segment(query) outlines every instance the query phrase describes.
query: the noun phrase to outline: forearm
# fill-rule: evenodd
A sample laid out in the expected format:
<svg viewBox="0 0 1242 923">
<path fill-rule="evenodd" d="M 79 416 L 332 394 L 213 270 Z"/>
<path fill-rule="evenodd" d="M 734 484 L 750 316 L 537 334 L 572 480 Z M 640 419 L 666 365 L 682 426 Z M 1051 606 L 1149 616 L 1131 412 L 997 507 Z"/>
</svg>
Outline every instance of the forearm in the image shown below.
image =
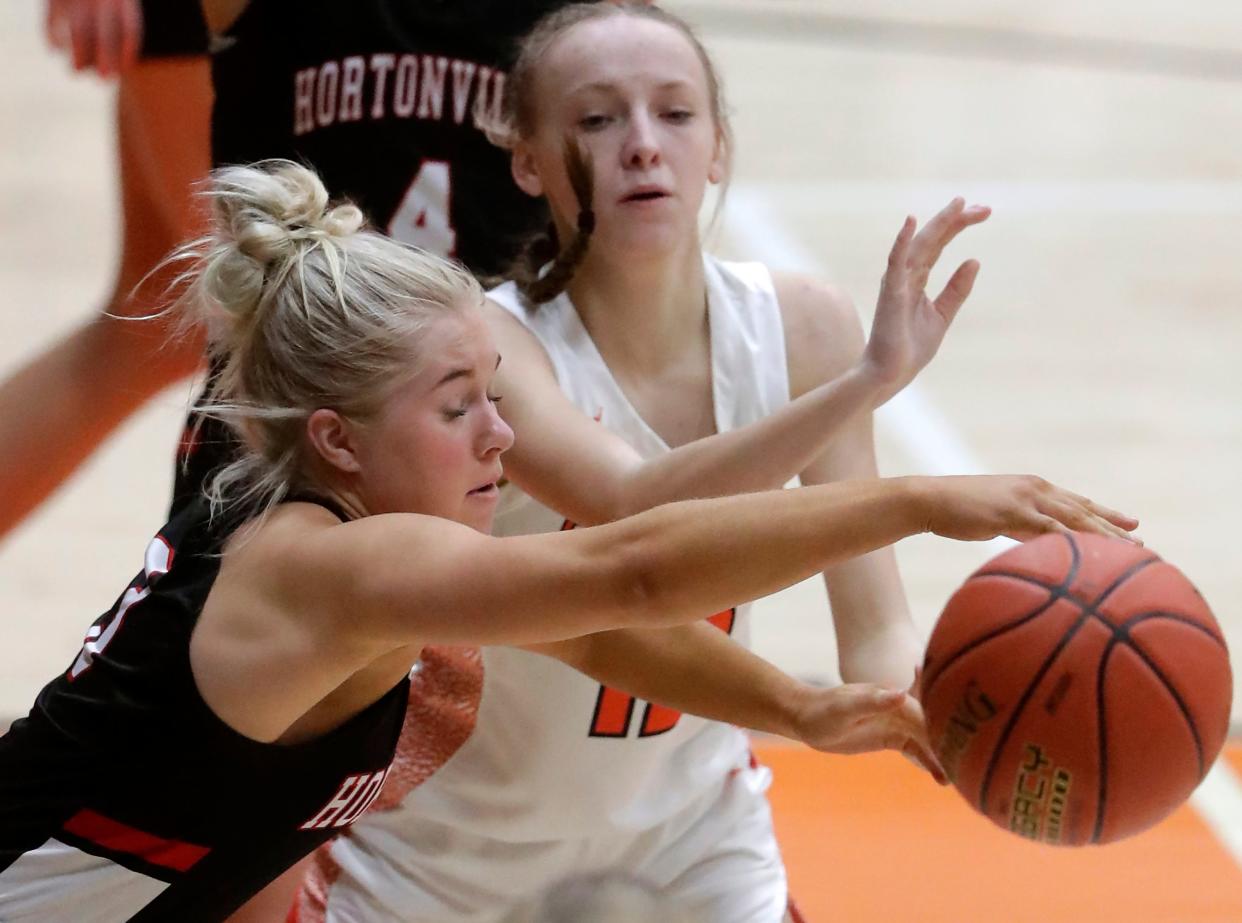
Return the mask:
<svg viewBox="0 0 1242 923">
<path fill-rule="evenodd" d="M 595 531 L 600 541 L 623 550 L 624 579 L 636 584 L 635 595 L 646 602 L 648 624 L 673 624 L 686 620 L 689 614 L 715 611 L 774 592 L 841 561 L 867 553 L 925 529 L 929 512 L 924 479 L 876 479 L 667 505 Z M 622 538 L 619 546 L 613 545 L 614 537 Z"/>
<path fill-rule="evenodd" d="M 743 427 L 692 442 L 637 465 L 619 488 L 613 518 L 620 518 L 673 500 L 721 496 L 779 488 L 808 466 L 847 424 L 878 406 L 884 395 L 883 384 L 861 363 L 837 378 L 807 392 L 773 414 Z"/>
<path fill-rule="evenodd" d="M 799 739 L 798 719 L 810 687 L 796 680 L 741 645 L 707 621 L 663 629 L 626 629 L 604 632 L 565 642 L 531 648 L 564 662 L 605 685 L 621 690 L 638 698 L 704 718 L 730 723 L 747 729 Z"/>
<path fill-rule="evenodd" d="M 824 574 L 831 606 L 841 677 L 846 682 L 877 682 L 900 688 L 909 687 L 922 656 L 924 643 L 912 620 L 892 548 L 885 548 L 827 569 Z"/>
<path fill-rule="evenodd" d="M 938 503 L 931 480 L 899 479 L 854 482 L 670 504 L 600 527 L 500 538 L 485 536 L 467 527 L 426 516 L 370 516 L 328 531 L 300 572 L 318 577 L 297 583 L 297 595 L 331 611 L 344 611 L 380 638 L 409 643 L 530 644 L 561 640 L 612 629 L 668 627 L 692 622 L 795 583 L 837 561 L 884 546 L 926 527 Z"/>
</svg>

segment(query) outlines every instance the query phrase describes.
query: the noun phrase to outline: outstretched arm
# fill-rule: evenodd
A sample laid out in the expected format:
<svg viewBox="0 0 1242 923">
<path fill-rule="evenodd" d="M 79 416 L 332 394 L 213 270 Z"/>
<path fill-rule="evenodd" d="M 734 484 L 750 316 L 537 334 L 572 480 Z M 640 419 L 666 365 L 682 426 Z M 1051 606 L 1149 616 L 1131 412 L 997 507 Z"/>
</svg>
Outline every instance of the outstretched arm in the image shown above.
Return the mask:
<svg viewBox="0 0 1242 923">
<path fill-rule="evenodd" d="M 504 398 L 502 413 L 521 438 L 505 459 L 510 478 L 542 502 L 583 526 L 610 521 L 669 501 L 777 488 L 808 467 L 845 427 L 894 395 L 932 358 L 948 326 L 938 315 L 932 322 L 907 293 L 912 291 L 909 278 L 935 262 L 944 246 L 965 228 L 987 218 L 988 210 L 955 201 L 916 235 L 913 219 L 908 219 L 893 247 L 876 322 L 868 348 L 771 416 L 742 428 L 702 439 L 647 460 L 576 408 L 560 390 L 548 358 L 534 337 L 502 308 L 491 306 L 490 317 L 504 361 L 495 383 Z M 954 275 L 955 310 L 968 295 L 977 265 L 971 264 Z"/>
<path fill-rule="evenodd" d="M 707 622 L 660 629 L 625 629 L 603 632 L 561 642 L 530 646 L 531 650 L 551 656 L 610 687 L 694 715 L 796 740 L 823 752 L 852 753 L 894 748 L 911 756 L 943 783 L 944 776 L 929 747 L 922 710 L 916 700 L 901 691 L 867 683 L 829 688 L 817 687 L 792 678 Z"/>
<path fill-rule="evenodd" d="M 926 530 L 969 541 L 1004 534 L 1020 538 L 1069 528 L 1121 535 L 1136 522 L 1031 476 L 873 480 L 669 504 L 604 526 L 499 539 L 435 517 L 404 514 L 377 515 L 305 534 L 303 528 L 266 528 L 265 554 L 246 553 L 258 583 L 279 591 L 281 606 L 306 624 L 323 619 L 334 634 L 388 648 L 415 643 L 525 644 L 565 639 L 613 627 L 671 627 L 773 592 L 832 565 Z"/>
</svg>

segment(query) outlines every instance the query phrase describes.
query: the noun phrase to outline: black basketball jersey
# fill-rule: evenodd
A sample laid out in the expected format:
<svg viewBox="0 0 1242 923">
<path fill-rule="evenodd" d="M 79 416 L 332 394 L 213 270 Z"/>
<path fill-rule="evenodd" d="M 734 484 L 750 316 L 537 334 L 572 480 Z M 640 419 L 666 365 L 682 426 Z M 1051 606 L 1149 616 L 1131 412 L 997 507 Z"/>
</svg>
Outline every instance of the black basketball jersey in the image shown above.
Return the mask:
<svg viewBox="0 0 1242 923">
<path fill-rule="evenodd" d="M 498 113 L 507 70 L 518 40 L 548 11 L 566 5 L 562 0 L 258 0 L 252 0 L 214 54 L 213 160 L 218 164 L 245 163 L 277 156 L 309 163 L 321 174 L 332 196 L 352 198 L 377 226 L 397 239 L 458 258 L 474 272 L 490 276 L 506 269 L 523 238 L 548 220 L 542 202 L 522 194 L 510 176 L 507 153 L 492 146 L 476 123 L 476 113 Z"/>
<path fill-rule="evenodd" d="M 144 59 L 205 55 L 208 51 L 209 37 L 200 0 L 140 0 L 142 23 L 140 57 Z"/>
<path fill-rule="evenodd" d="M 399 240 L 457 259 L 478 275 L 495 277 L 509 268 L 525 239 L 548 222 L 544 202 L 521 193 L 510 176 L 507 153 L 491 144 L 476 123 L 475 112 L 496 112 L 518 41 L 547 13 L 568 4 L 565 0 L 265 0 L 252 0 L 237 21 L 215 44 L 212 63 L 215 100 L 212 121 L 213 162 L 219 166 L 283 157 L 315 167 L 334 198 L 350 198 L 365 211 L 375 226 Z M 223 422 L 191 418 L 178 456 L 172 510 L 199 495 L 206 477 L 235 453 L 236 440 Z"/>
<path fill-rule="evenodd" d="M 299 859 L 353 821 L 377 796 L 388 771 L 406 710 L 408 679 L 335 730 L 315 740 L 292 746 L 259 743 L 224 725 L 200 697 L 190 669 L 189 637 L 219 569 L 220 535 L 208 526 L 205 502 L 192 503 L 166 525 L 147 548 L 145 566 L 114 606 L 91 627 L 82 650 L 66 672 L 43 688 L 29 716 L 18 721 L 0 741 L 0 920 L 177 921 L 220 920 Z"/>
</svg>

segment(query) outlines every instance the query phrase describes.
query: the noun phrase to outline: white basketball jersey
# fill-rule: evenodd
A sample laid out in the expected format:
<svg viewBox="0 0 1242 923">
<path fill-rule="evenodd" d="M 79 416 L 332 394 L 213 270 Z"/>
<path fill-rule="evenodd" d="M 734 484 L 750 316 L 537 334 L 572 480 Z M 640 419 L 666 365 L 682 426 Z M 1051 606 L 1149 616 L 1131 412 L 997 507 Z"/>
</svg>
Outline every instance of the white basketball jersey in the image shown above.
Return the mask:
<svg viewBox="0 0 1242 923">
<path fill-rule="evenodd" d="M 407 794 L 398 808 L 366 814 L 334 852 L 360 847 L 390 848 L 408 813 L 495 840 L 526 842 L 633 834 L 661 823 L 749 760 L 746 736 L 731 726 L 679 714 L 611 690 L 551 658 L 505 647 L 483 648 L 483 682 L 473 734 L 443 766 Z M 726 431 L 765 417 L 790 400 L 783 328 L 770 273 L 760 264 L 729 264 L 705 256 L 716 429 Z M 510 282 L 488 293 L 532 331 L 549 355 L 561 388 L 581 410 L 626 440 L 646 458 L 670 449 L 638 415 L 609 371 L 566 295 L 526 312 L 514 287 Z M 497 535 L 529 534 L 566 528 L 565 518 L 509 485 L 502 498 L 495 529 Z M 713 618 L 742 644 L 749 642 L 748 612 L 746 606 Z"/>
</svg>

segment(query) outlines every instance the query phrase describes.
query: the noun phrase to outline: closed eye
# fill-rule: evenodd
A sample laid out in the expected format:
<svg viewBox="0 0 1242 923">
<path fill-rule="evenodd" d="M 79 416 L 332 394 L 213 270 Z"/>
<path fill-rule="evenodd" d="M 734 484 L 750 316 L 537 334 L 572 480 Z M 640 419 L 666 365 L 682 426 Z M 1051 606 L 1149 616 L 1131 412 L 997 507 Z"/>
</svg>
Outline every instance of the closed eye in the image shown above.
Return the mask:
<svg viewBox="0 0 1242 923">
<path fill-rule="evenodd" d="M 594 114 L 583 117 L 579 121 L 579 127 L 583 130 L 588 132 L 601 130 L 607 126 L 612 120 L 610 116 L 599 114 Z"/>
</svg>

